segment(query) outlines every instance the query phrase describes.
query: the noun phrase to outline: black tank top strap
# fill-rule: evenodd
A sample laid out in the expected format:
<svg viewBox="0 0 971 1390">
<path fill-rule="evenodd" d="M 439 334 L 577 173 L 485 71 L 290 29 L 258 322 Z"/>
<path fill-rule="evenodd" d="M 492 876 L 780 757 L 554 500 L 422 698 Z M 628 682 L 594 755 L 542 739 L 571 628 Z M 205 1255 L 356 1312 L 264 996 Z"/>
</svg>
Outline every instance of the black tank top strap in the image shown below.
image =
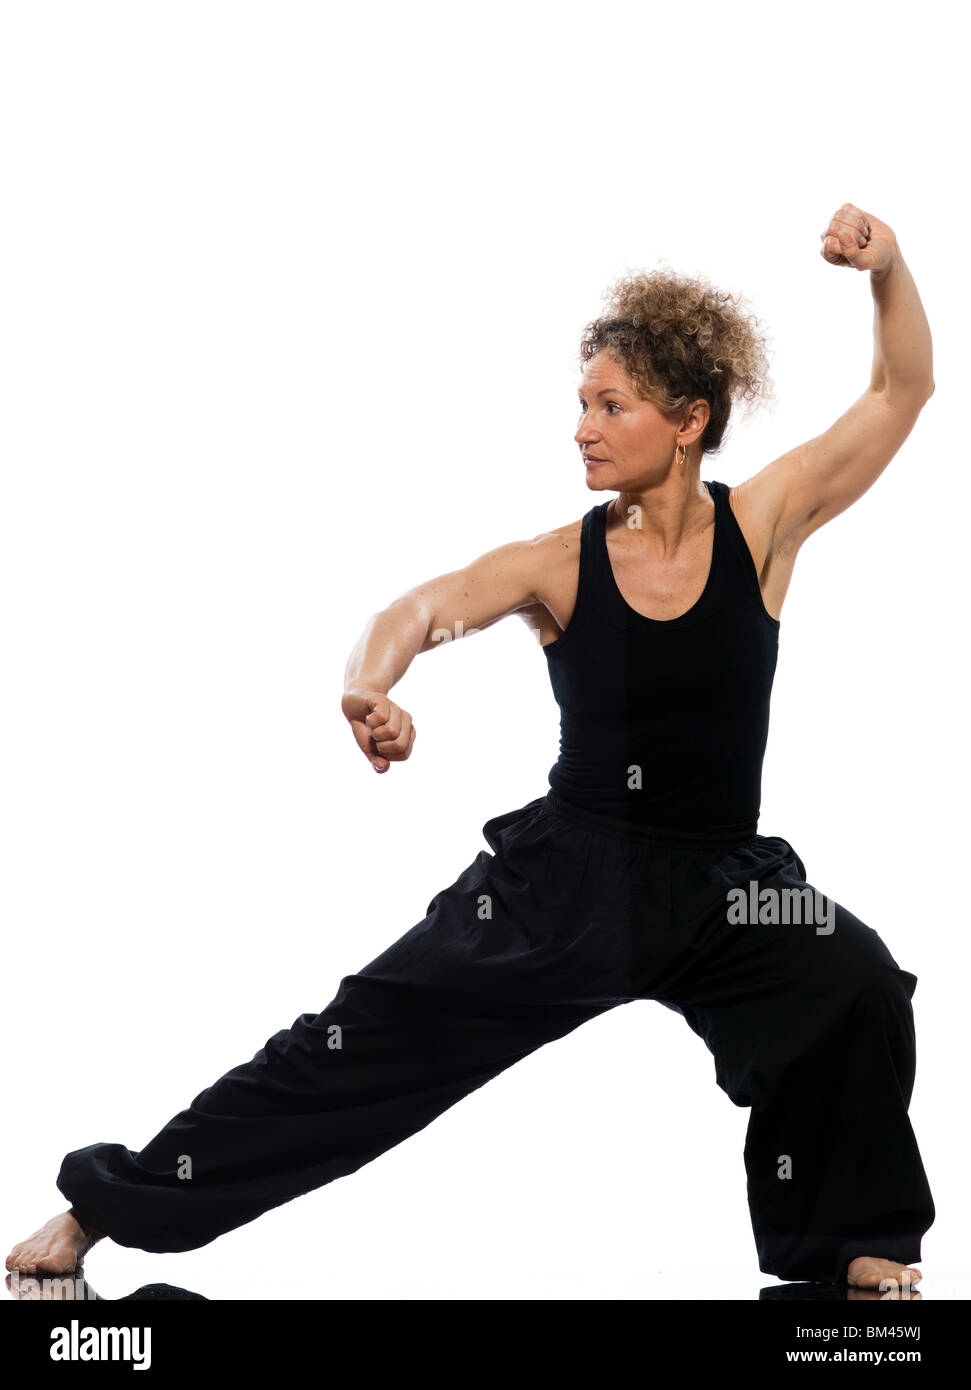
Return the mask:
<svg viewBox="0 0 971 1390">
<path fill-rule="evenodd" d="M 588 514 L 589 522 L 587 541 L 590 553 L 586 578 L 588 610 L 596 612 L 598 623 L 609 622 L 613 625 L 626 626 L 630 621 L 631 613 L 616 583 L 607 548 L 607 515 L 612 498 L 594 507 Z"/>
<path fill-rule="evenodd" d="M 748 544 L 736 518 L 730 502 L 730 486 L 722 482 L 712 482 L 707 485 L 712 490 L 718 512 L 716 524 L 720 527 L 723 543 L 723 556 L 728 562 L 722 582 L 730 588 L 753 598 L 760 613 L 773 627 L 780 628 L 780 622 L 769 614 L 765 607 L 755 562 Z"/>
<path fill-rule="evenodd" d="M 571 642 L 580 630 L 597 621 L 603 585 L 602 561 L 596 533 L 597 515 L 602 509 L 595 506 L 586 512 L 581 521 L 577 592 L 571 617 L 566 627 L 554 641 L 543 648 L 548 653 L 555 648 L 557 655 L 570 637 Z"/>
<path fill-rule="evenodd" d="M 608 500 L 592 508 L 585 519 L 589 521 L 588 533 L 589 559 L 587 581 L 589 591 L 596 596 L 598 607 L 602 608 L 605 597 L 611 586 L 612 573 L 607 552 L 606 540 L 607 513 L 612 499 Z"/>
</svg>

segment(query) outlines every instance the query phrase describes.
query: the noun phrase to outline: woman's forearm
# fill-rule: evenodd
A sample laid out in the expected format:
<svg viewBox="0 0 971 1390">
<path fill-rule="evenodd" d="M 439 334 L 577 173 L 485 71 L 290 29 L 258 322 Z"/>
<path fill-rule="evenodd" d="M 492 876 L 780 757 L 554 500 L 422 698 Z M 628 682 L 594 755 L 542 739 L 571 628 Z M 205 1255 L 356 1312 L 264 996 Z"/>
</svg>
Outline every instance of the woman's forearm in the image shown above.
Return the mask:
<svg viewBox="0 0 971 1390">
<path fill-rule="evenodd" d="M 871 388 L 892 395 L 921 397 L 933 391 L 933 365 L 931 332 L 917 288 L 898 246 L 886 270 L 869 272 L 874 305 L 874 353 Z"/>
<path fill-rule="evenodd" d="M 413 597 L 399 599 L 372 616 L 350 654 L 345 668 L 344 689 L 361 688 L 386 694 L 404 675 L 414 658 L 425 647 L 429 626 L 429 615 L 425 606 Z"/>
</svg>

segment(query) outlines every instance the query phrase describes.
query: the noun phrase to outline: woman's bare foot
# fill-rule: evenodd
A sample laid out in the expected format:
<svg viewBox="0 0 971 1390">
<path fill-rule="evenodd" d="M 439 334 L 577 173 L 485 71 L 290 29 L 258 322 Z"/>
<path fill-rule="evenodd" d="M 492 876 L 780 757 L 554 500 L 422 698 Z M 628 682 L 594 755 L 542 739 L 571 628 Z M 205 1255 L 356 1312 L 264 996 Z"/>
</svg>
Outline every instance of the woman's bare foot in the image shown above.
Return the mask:
<svg viewBox="0 0 971 1390">
<path fill-rule="evenodd" d="M 72 1273 L 79 1269 L 84 1256 L 96 1241 L 103 1238 L 101 1233 L 84 1228 L 69 1210 L 51 1219 L 24 1241 L 16 1245 L 6 1259 L 6 1268 L 32 1274 L 53 1274 Z"/>
<path fill-rule="evenodd" d="M 907 1289 L 917 1284 L 922 1278 L 921 1271 L 885 1258 L 860 1256 L 851 1261 L 847 1270 L 847 1284 L 862 1288 L 878 1288 L 882 1281 L 888 1279 L 895 1280 L 900 1288 Z"/>
</svg>

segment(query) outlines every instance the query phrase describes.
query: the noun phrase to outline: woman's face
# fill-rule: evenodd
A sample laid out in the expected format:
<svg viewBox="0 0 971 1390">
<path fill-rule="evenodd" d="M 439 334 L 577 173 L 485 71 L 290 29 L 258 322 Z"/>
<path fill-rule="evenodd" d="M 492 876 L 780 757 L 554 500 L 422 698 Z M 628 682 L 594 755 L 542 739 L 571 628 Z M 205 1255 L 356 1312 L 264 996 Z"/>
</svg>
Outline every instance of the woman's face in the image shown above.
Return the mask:
<svg viewBox="0 0 971 1390">
<path fill-rule="evenodd" d="M 672 465 L 680 422 L 669 419 L 653 403 L 638 396 L 625 368 L 605 350 L 587 360 L 579 388 L 581 417 L 575 438 L 585 459 L 587 486 L 596 489 L 631 491 L 657 484 L 667 477 Z M 684 440 L 687 446 L 695 436 Z"/>
</svg>

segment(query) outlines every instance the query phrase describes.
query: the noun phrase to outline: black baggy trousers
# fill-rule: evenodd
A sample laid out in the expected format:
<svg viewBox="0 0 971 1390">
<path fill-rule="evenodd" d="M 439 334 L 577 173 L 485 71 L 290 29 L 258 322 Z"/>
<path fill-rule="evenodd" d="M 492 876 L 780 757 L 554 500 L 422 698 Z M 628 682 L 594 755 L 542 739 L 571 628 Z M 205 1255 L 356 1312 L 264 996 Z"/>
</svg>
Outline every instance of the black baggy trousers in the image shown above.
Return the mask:
<svg viewBox="0 0 971 1390">
<path fill-rule="evenodd" d="M 935 1209 L 908 1113 L 917 1063 L 911 1001 L 918 978 L 898 966 L 876 931 L 807 885 L 803 863 L 787 840 L 759 835 L 740 848 L 723 849 L 629 831 L 565 804 L 551 792 L 484 824 L 489 847 L 431 900 L 424 918 L 358 973 L 344 977 L 333 1000 L 319 1014 L 305 1013 L 200 1094 L 137 1153 L 117 1143 L 95 1143 L 65 1156 L 56 1184 L 84 1221 L 122 1245 L 160 1253 L 198 1248 L 268 1210 L 359 1169 L 514 1063 L 612 1007 L 638 999 L 652 999 L 680 1013 L 713 1053 L 717 1083 L 737 1106 L 751 1107 L 744 1153 L 748 1197 L 760 1270 L 786 1280 L 845 1281 L 847 1264 L 860 1253 L 915 1263 Z"/>
</svg>

